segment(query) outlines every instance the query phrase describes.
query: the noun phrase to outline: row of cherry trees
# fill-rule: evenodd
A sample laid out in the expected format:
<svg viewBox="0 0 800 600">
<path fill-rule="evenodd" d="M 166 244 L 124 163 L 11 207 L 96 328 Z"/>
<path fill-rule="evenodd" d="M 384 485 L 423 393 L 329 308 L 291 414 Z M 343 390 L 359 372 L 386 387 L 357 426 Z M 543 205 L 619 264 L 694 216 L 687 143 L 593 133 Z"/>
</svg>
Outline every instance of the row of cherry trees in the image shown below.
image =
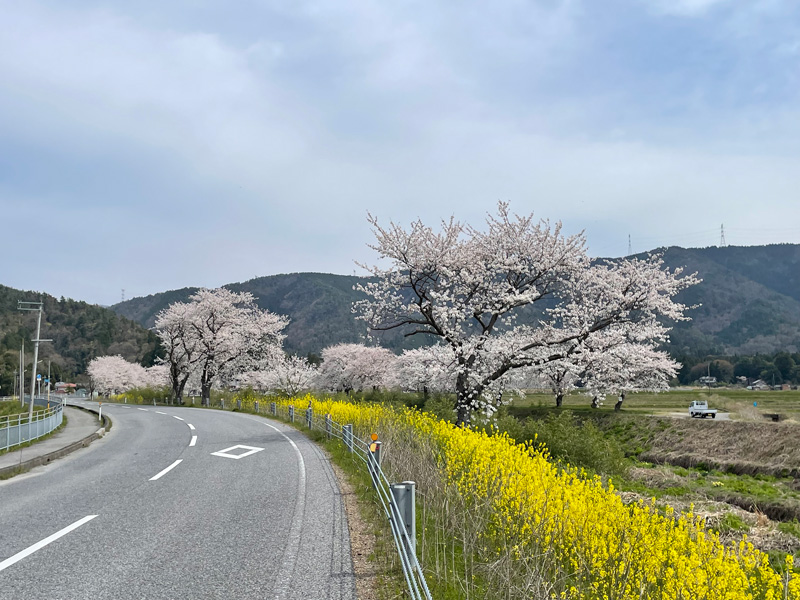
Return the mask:
<svg viewBox="0 0 800 600">
<path fill-rule="evenodd" d="M 149 368 L 145 368 L 138 364 L 129 362 L 119 355 L 95 357 L 89 364 L 87 369 L 91 380 L 93 389 L 102 395 L 109 395 L 121 393 L 133 388 L 156 387 L 162 387 L 168 384 L 168 374 L 166 365 L 156 365 Z"/>
<path fill-rule="evenodd" d="M 241 385 L 292 394 L 310 388 L 349 392 L 384 387 L 418 390 L 454 391 L 458 423 L 468 424 L 474 411 L 492 413 L 512 391 L 549 381 L 559 405 L 563 396 L 579 382 L 595 399 L 609 393 L 620 394 L 618 409 L 627 390 L 662 389 L 680 366 L 657 348 L 669 339 L 667 322 L 684 320 L 687 307 L 673 299 L 679 292 L 699 282 L 694 275 L 683 275 L 681 269 L 668 270 L 659 256 L 607 262 L 589 260 L 583 235 L 564 236 L 561 225 L 510 214 L 507 203 L 499 203 L 497 215 L 489 215 L 483 230 L 449 219 L 437 231 L 417 220 L 407 229 L 393 223 L 384 229 L 373 216 L 369 217 L 377 241 L 373 248 L 385 266 L 365 267 L 372 276 L 369 282 L 355 287 L 366 295 L 353 309 L 375 331 L 399 329 L 407 336 L 425 336 L 430 346 L 396 356 L 383 348 L 344 344 L 325 348 L 319 370 L 297 357 L 286 358 L 281 349 L 286 318 L 258 309 L 251 295 L 222 289 L 198 291 L 187 303 L 174 303 L 159 314 L 155 325 L 166 352 L 165 363 L 174 399 L 180 402 L 187 384 L 194 379 L 206 404 L 213 384 Z"/>
</svg>

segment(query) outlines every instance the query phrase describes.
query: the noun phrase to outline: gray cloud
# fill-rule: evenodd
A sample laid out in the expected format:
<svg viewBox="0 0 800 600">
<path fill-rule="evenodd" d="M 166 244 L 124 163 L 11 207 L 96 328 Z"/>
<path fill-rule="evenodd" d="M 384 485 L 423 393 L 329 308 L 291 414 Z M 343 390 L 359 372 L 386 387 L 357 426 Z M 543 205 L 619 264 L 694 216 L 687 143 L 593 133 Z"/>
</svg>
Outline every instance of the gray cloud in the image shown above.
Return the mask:
<svg viewBox="0 0 800 600">
<path fill-rule="evenodd" d="M 671 2 L 672 12 L 635 0 L 606 3 L 506 0 L 491 5 L 322 1 L 225 3 L 16 3 L 0 1 L 0 203 L 4 223 L 21 223 L 34 212 L 50 234 L 3 270 L 2 283 L 106 303 L 115 302 L 122 286 L 131 296 L 186 285 L 215 285 L 266 274 L 299 270 L 352 272 L 354 259 L 370 261 L 367 209 L 385 220 L 438 219 L 453 214 L 475 223 L 500 199 L 512 201 L 512 209 L 564 221 L 569 232 L 585 228 L 593 255 L 624 254 L 629 233 L 642 242 L 713 244 L 719 223 L 726 222 L 730 242 L 800 241 L 776 225 L 798 222 L 798 86 L 796 64 L 800 22 L 782 2 Z M 23 227 L 5 225 L 9 243 L 18 248 L 28 237 Z"/>
</svg>

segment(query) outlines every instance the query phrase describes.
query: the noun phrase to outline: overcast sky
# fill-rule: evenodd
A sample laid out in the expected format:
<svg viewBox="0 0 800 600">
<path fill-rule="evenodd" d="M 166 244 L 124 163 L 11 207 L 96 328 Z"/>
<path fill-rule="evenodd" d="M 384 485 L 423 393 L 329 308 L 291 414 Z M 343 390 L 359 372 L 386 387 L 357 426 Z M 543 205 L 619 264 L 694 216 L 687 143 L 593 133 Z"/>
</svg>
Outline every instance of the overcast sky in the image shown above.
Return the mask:
<svg viewBox="0 0 800 600">
<path fill-rule="evenodd" d="M 626 255 L 629 233 L 634 253 L 663 245 L 706 246 L 718 243 L 721 223 L 729 244 L 800 243 L 800 7 L 795 0 L 500 0 L 473 2 L 357 0 L 68 2 L 0 1 L 0 230 L 4 247 L 0 283 L 103 304 L 118 303 L 123 287 L 127 298 L 192 285 L 209 287 L 271 274 L 301 271 L 360 273 L 353 260 L 372 262 L 367 210 L 384 222 L 437 221 L 452 214 L 475 225 L 503 199 L 514 211 L 562 221 L 567 232 L 585 231 L 592 256 Z"/>
</svg>

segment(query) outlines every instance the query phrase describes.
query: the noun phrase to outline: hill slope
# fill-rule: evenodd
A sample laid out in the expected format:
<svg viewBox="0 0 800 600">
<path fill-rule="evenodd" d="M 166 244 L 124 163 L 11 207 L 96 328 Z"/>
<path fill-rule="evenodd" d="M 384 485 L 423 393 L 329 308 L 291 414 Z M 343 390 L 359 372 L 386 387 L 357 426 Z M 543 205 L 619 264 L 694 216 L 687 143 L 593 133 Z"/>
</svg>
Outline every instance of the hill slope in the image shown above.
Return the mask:
<svg viewBox="0 0 800 600">
<path fill-rule="evenodd" d="M 47 372 L 47 360 L 51 361 L 51 375 L 54 380 L 67 378 L 84 371 L 90 360 L 95 356 L 107 354 L 120 354 L 128 360 L 152 364 L 157 350 L 157 339 L 154 333 L 145 329 L 141 325 L 106 308 L 70 299 L 58 299 L 44 293 L 22 291 L 0 285 L 0 395 L 11 394 L 14 372 L 18 367 L 20 345 L 24 338 L 28 373 L 33 357 L 33 345 L 30 341 L 36 334 L 36 313 L 17 311 L 17 301 L 42 301 L 44 305 L 41 334 L 42 339 L 54 340 L 40 344 L 39 358 L 45 361 L 39 368 L 39 372 Z"/>
<path fill-rule="evenodd" d="M 671 247 L 665 250 L 665 263 L 673 268 L 685 265 L 687 272 L 697 271 L 704 282 L 680 294 L 679 301 L 699 307 L 691 311 L 692 321 L 679 324 L 674 328 L 670 350 L 677 354 L 746 354 L 800 349 L 800 245 L 784 245 L 690 249 Z M 301 354 L 316 352 L 333 343 L 359 341 L 367 334 L 366 327 L 351 314 L 351 303 L 361 296 L 351 288 L 363 279 L 359 277 L 316 273 L 301 273 L 264 277 L 225 286 L 236 291 L 249 291 L 257 297 L 259 306 L 290 318 L 292 322 L 287 329 L 286 347 L 289 352 Z M 119 313 L 151 328 L 157 312 L 177 300 L 185 301 L 197 288 L 185 288 L 126 301 L 111 308 Z M 382 344 L 395 350 L 421 343 L 422 339 L 404 339 L 396 332 L 381 338 Z"/>
</svg>

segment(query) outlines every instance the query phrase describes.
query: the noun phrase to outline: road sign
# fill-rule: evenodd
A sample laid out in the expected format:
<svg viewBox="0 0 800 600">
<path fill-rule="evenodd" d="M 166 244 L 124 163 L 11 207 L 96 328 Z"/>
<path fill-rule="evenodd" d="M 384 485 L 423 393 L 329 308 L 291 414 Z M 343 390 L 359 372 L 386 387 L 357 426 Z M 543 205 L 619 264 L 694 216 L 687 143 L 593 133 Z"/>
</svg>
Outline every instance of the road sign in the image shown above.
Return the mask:
<svg viewBox="0 0 800 600">
<path fill-rule="evenodd" d="M 42 378 L 41 374 L 37 374 L 37 381 L 40 381 Z"/>
</svg>

